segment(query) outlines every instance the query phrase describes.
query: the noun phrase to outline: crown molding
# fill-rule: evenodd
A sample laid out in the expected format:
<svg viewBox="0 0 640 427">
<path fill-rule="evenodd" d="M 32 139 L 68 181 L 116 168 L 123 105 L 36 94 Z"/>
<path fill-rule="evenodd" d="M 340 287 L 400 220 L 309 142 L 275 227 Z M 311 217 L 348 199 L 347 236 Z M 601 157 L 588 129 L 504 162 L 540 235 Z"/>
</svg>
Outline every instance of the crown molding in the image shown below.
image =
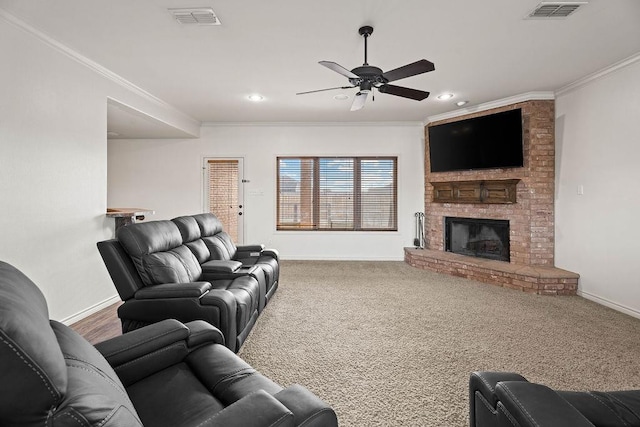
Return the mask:
<svg viewBox="0 0 640 427">
<path fill-rule="evenodd" d="M 423 124 L 426 125 L 432 122 L 453 118 L 476 112 L 488 110 L 513 104 L 523 102 L 534 100 L 554 100 L 555 96 L 554 92 L 548 91 L 533 91 L 505 98 L 476 105 L 470 107 L 462 108 L 452 111 L 432 116 L 429 116 Z"/>
<path fill-rule="evenodd" d="M 0 19 L 2 19 L 34 37 L 48 46 L 81 64 L 107 79 L 111 81 L 160 107 L 167 109 L 174 113 L 179 115 L 193 126 L 200 126 L 200 122 L 186 114 L 170 104 L 158 98 L 122 77 L 65 45 L 11 14 L 0 8 Z"/>
<path fill-rule="evenodd" d="M 368 127 L 385 126 L 408 127 L 420 127 L 424 125 L 422 121 L 388 121 L 386 122 L 202 122 L 201 126 L 204 127 L 337 127 L 341 126 L 348 127 Z"/>
<path fill-rule="evenodd" d="M 639 52 L 631 56 L 605 68 L 577 80 L 567 85 L 562 87 L 555 92 L 556 97 L 562 95 L 569 93 L 581 87 L 630 65 L 640 61 L 640 52 Z"/>
</svg>

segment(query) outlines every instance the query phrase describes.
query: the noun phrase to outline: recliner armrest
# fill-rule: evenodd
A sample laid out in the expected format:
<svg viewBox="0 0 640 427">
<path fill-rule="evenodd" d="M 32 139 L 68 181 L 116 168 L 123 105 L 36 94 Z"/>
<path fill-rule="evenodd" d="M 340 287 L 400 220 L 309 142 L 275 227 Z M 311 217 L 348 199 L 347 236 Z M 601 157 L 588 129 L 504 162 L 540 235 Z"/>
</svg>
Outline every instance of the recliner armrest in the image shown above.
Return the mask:
<svg viewBox="0 0 640 427">
<path fill-rule="evenodd" d="M 100 343 L 95 346 L 115 371 L 125 386 L 132 384 L 167 367 L 180 362 L 192 351 L 205 345 L 224 344 L 224 338 L 219 330 L 203 321 L 194 321 L 184 324 L 174 319 L 167 319 L 124 334 Z"/>
<path fill-rule="evenodd" d="M 238 252 L 261 252 L 264 250 L 265 246 L 262 244 L 255 244 L 251 245 L 244 245 L 236 246 Z"/>
<path fill-rule="evenodd" d="M 296 426 L 315 427 L 325 427 L 338 426 L 337 416 L 331 407 L 310 391 L 301 385 L 295 384 L 275 394 L 274 397 L 284 404 L 294 415 L 294 421 Z"/>
<path fill-rule="evenodd" d="M 164 319 L 176 319 L 184 323 L 196 320 L 203 320 L 219 328 L 225 338 L 226 344 L 231 350 L 236 350 L 237 324 L 237 304 L 234 294 L 226 289 L 217 289 L 218 284 L 222 288 L 226 287 L 225 282 L 212 284 L 208 282 L 193 282 L 194 289 L 199 289 L 196 283 L 204 283 L 209 290 L 203 293 L 193 290 L 186 294 L 181 292 L 182 289 L 189 288 L 189 284 L 167 284 L 154 286 L 168 287 L 177 286 L 177 291 L 173 293 L 153 293 L 154 288 L 147 290 L 137 298 L 133 298 L 126 301 L 118 309 L 118 315 L 123 321 L 123 331 L 130 331 L 144 325 L 155 323 Z M 124 319 L 133 324 L 126 325 Z"/>
<path fill-rule="evenodd" d="M 275 259 L 277 261 L 279 261 L 279 252 L 275 249 L 266 249 L 262 251 L 262 255 L 264 256 L 268 256 Z"/>
<path fill-rule="evenodd" d="M 249 245 L 237 246 L 236 254 L 234 258 L 235 259 L 251 258 L 255 257 L 264 256 L 270 257 L 278 261 L 279 259 L 279 252 L 275 249 L 265 248 L 263 244 L 259 245 Z"/>
<path fill-rule="evenodd" d="M 212 286 L 209 282 L 199 281 L 200 282 L 176 283 L 169 283 L 144 287 L 135 293 L 134 297 L 139 300 L 146 299 L 169 298 L 197 298 L 208 292 Z"/>
<path fill-rule="evenodd" d="M 294 427 L 294 416 L 289 409 L 272 396 L 261 389 L 238 400 L 225 408 L 200 425 L 204 427 L 208 426 L 231 427 Z"/>
<path fill-rule="evenodd" d="M 495 408 L 498 399 L 495 393 L 495 389 L 497 384 L 502 381 L 528 381 L 524 377 L 516 373 L 506 372 L 480 371 L 471 373 L 469 384 L 470 400 L 472 402 L 475 391 L 479 391 L 488 402 Z"/>
<path fill-rule="evenodd" d="M 497 425 L 499 416 L 497 408 L 498 400 L 495 391 L 497 384 L 501 381 L 527 381 L 524 377 L 516 373 L 506 372 L 479 371 L 471 373 L 469 383 L 469 412 L 470 426 L 477 427 L 493 426 Z"/>
<path fill-rule="evenodd" d="M 243 266 L 242 262 L 234 260 L 211 260 L 201 264 L 202 272 L 201 279 L 211 281 L 230 279 L 242 276 L 254 276 L 259 267 L 255 266 Z"/>
<path fill-rule="evenodd" d="M 225 343 L 224 337 L 221 331 L 206 321 L 200 320 L 190 321 L 184 324 L 189 330 L 189 335 L 187 339 L 187 344 L 190 349 L 197 347 L 204 344 L 215 343 L 224 345 Z"/>
<path fill-rule="evenodd" d="M 184 341 L 189 335 L 189 329 L 182 323 L 173 319 L 167 319 L 96 344 L 95 346 L 98 350 L 105 358 L 111 366 L 115 368 L 143 356 L 166 347 L 177 342 Z"/>
<path fill-rule="evenodd" d="M 561 426 L 584 427 L 594 427 L 594 425 L 566 400 L 553 390 L 543 385 L 528 382 L 514 381 L 507 381 L 496 384 L 496 394 L 499 400 L 498 411 L 506 411 L 522 427 L 550 427 Z"/>
<path fill-rule="evenodd" d="M 235 272 L 242 267 L 242 263 L 238 261 L 232 260 L 208 260 L 201 265 L 203 273 L 222 273 L 227 274 Z"/>
</svg>

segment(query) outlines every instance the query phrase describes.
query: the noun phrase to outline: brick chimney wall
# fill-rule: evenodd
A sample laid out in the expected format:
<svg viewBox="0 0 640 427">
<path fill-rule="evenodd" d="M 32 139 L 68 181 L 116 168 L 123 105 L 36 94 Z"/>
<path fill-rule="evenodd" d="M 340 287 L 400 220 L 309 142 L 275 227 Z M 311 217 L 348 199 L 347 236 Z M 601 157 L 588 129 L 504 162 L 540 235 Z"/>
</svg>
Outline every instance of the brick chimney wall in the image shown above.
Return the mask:
<svg viewBox="0 0 640 427">
<path fill-rule="evenodd" d="M 555 181 L 555 117 L 553 100 L 533 100 L 431 123 L 425 127 L 425 243 L 427 249 L 444 251 L 444 216 L 469 218 L 506 219 L 510 221 L 510 264 L 554 267 L 554 203 Z M 524 166 L 520 168 L 494 169 L 430 173 L 428 126 L 442 124 L 491 114 L 521 108 L 523 117 L 523 130 Z M 517 188 L 517 202 L 513 204 L 476 204 L 434 203 L 432 182 L 482 180 L 499 180 L 501 179 L 520 179 Z"/>
</svg>

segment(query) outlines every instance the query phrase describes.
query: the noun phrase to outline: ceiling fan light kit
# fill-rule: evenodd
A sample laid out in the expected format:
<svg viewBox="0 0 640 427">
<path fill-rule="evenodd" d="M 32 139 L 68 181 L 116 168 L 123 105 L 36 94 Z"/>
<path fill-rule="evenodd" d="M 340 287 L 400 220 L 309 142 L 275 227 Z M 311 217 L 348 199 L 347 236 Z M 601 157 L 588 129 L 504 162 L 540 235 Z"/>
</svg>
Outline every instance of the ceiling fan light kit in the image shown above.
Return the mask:
<svg viewBox="0 0 640 427">
<path fill-rule="evenodd" d="M 429 96 L 429 92 L 388 84 L 390 82 L 432 71 L 436 68 L 433 63 L 425 59 L 385 72 L 379 68 L 368 64 L 367 38 L 373 33 L 373 26 L 361 26 L 358 33 L 364 38 L 364 61 L 363 65 L 350 70 L 332 61 L 319 61 L 320 64 L 347 78 L 351 86 L 344 86 L 296 93 L 299 95 L 332 90 L 358 88 L 351 107 L 352 112 L 363 108 L 368 94 L 377 89 L 379 92 L 419 101 L 425 99 Z"/>
</svg>

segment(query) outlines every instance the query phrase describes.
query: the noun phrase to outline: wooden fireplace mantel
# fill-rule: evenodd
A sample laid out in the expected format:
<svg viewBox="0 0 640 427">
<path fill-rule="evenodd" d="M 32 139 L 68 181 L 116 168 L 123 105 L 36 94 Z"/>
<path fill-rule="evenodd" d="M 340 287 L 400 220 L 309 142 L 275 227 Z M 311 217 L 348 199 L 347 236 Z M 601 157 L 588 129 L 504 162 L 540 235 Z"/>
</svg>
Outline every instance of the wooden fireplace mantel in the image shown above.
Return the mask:
<svg viewBox="0 0 640 427">
<path fill-rule="evenodd" d="M 502 180 L 485 180 L 463 181 L 430 182 L 434 188 L 433 195 L 433 202 L 438 203 L 473 203 L 496 204 L 511 204 L 516 203 L 516 187 L 520 179 L 506 179 Z"/>
</svg>

